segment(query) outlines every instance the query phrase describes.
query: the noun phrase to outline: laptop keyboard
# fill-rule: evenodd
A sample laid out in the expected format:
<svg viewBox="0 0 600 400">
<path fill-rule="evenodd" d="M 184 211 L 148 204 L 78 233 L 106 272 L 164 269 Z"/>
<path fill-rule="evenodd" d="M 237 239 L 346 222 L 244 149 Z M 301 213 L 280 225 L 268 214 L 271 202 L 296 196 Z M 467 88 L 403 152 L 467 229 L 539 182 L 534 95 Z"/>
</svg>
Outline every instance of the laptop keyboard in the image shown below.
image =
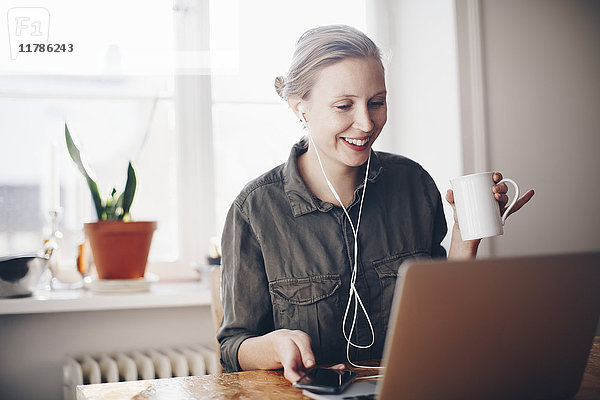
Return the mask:
<svg viewBox="0 0 600 400">
<path fill-rule="evenodd" d="M 376 398 L 375 394 L 370 394 L 366 395 L 361 395 L 344 397 L 341 399 L 346 400 L 375 400 Z"/>
</svg>

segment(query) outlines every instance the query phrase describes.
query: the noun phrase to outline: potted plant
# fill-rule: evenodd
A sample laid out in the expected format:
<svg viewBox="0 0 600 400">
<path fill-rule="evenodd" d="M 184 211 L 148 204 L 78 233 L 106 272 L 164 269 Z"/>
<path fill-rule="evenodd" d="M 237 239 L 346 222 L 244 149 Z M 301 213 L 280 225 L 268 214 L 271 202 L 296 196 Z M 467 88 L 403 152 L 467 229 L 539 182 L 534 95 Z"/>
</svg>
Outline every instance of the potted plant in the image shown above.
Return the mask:
<svg viewBox="0 0 600 400">
<path fill-rule="evenodd" d="M 137 182 L 135 172 L 131 162 L 128 163 L 127 178 L 124 191 L 119 195 L 114 187 L 110 196 L 103 202 L 99 193 L 98 187 L 92 176 L 92 171 L 74 141 L 65 122 L 65 136 L 68 152 L 87 182 L 99 221 L 84 224 L 84 231 L 89 240 L 99 279 L 131 279 L 140 278 L 144 276 L 149 251 L 153 234 L 156 228 L 156 221 L 132 221 L 129 211 L 134 197 Z"/>
</svg>

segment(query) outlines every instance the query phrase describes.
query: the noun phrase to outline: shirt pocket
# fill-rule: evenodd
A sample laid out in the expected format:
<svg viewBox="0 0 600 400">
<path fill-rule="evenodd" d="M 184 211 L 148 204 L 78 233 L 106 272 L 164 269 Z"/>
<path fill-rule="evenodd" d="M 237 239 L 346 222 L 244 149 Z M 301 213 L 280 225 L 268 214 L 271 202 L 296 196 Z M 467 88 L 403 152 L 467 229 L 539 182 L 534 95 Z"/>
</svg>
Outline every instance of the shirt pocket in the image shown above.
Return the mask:
<svg viewBox="0 0 600 400">
<path fill-rule="evenodd" d="M 420 250 L 409 252 L 405 252 L 386 257 L 372 262 L 374 269 L 378 275 L 381 292 L 381 306 L 380 306 L 382 321 L 388 322 L 390 313 L 399 270 L 401 265 L 407 260 L 411 259 L 426 258 L 430 258 L 429 252 Z"/>
<path fill-rule="evenodd" d="M 329 274 L 298 278 L 286 278 L 273 281 L 268 284 L 272 299 L 274 324 L 275 329 L 298 329 L 304 331 L 311 337 L 313 348 L 316 354 L 325 349 L 327 338 L 338 335 L 331 335 L 334 329 L 341 331 L 340 310 L 339 290 L 341 286 L 341 280 L 339 274 Z"/>
</svg>

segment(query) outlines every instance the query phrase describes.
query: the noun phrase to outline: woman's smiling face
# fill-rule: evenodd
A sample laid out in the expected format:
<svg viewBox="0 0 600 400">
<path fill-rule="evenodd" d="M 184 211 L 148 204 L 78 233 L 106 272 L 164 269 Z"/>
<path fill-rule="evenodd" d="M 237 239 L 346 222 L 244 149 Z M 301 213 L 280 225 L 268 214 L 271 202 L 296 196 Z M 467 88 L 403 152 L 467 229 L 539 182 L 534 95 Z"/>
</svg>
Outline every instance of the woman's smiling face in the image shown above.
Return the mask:
<svg viewBox="0 0 600 400">
<path fill-rule="evenodd" d="M 358 167 L 367 161 L 373 143 L 380 133 L 387 120 L 386 87 L 383 67 L 377 58 L 347 58 L 325 67 L 318 73 L 316 81 L 310 92 L 308 99 L 300 102 L 312 136 L 323 162 L 334 168 Z"/>
</svg>

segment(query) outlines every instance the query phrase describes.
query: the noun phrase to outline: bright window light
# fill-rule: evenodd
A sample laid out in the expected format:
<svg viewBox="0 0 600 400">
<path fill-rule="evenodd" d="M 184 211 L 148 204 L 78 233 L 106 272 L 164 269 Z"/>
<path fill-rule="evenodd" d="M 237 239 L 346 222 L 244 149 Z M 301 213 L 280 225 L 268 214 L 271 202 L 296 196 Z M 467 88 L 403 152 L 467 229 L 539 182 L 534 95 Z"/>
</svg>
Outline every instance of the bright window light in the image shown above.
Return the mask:
<svg viewBox="0 0 600 400">
<path fill-rule="evenodd" d="M 138 188 L 131 212 L 135 220 L 158 220 L 150 256 L 151 262 L 174 262 L 181 258 L 180 226 L 187 210 L 179 210 L 178 185 L 185 171 L 178 170 L 178 140 L 175 81 L 178 75 L 188 73 L 212 74 L 209 98 L 212 103 L 212 132 L 178 132 L 184 135 L 210 135 L 213 143 L 215 190 L 203 191 L 203 196 L 214 196 L 216 226 L 193 227 L 205 236 L 220 236 L 228 208 L 245 183 L 286 160 L 292 145 L 302 136 L 300 127 L 285 103 L 273 90 L 275 76 L 286 74 L 297 38 L 307 29 L 326 24 L 347 24 L 366 31 L 365 0 L 336 1 L 265 1 L 211 0 L 209 9 L 210 53 L 185 48 L 198 38 L 194 32 L 186 33 L 186 26 L 175 26 L 179 18 L 196 18 L 198 11 L 189 9 L 195 3 L 183 1 L 107 1 L 97 4 L 72 0 L 47 0 L 43 5 L 49 16 L 49 42 L 73 44 L 74 52 L 41 56 L 22 53 L 16 58 L 0 64 L 0 231 L 0 255 L 38 251 L 49 232 L 48 212 L 52 205 L 51 169 L 53 156 L 57 159 L 60 179 L 60 204 L 64 209 L 60 227 L 64 234 L 63 259 L 73 264 L 78 243 L 83 240 L 82 223 L 95 220 L 87 187 L 68 155 L 64 143 L 64 121 L 83 148 L 96 172 L 99 186 L 105 198 L 114 184 L 119 191 L 124 184 L 127 161 L 133 160 L 138 178 Z M 16 43 L 7 35 L 0 35 L 0 53 L 7 55 Z M 16 0 L 10 0 L 0 5 L 0 13 L 5 16 L 9 9 L 23 6 Z"/>
</svg>

